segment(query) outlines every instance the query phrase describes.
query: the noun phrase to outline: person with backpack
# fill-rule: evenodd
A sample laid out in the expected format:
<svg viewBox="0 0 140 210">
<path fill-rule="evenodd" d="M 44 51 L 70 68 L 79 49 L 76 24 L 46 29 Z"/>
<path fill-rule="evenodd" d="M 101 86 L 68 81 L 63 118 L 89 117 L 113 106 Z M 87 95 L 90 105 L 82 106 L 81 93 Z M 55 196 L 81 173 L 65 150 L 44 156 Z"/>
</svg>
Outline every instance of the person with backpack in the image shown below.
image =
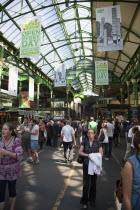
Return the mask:
<svg viewBox="0 0 140 210">
<path fill-rule="evenodd" d="M 15 203 L 16 199 L 16 184 L 17 180 L 20 176 L 21 175 L 21 171 L 20 160 L 22 160 L 23 156 L 23 151 L 19 138 L 18 139 L 14 130 L 14 126 L 13 123 L 8 122 L 4 124 L 2 130 L 2 138 L 0 138 L 0 210 L 2 210 L 4 209 L 5 199 L 6 187 L 8 184 L 9 195 L 10 201 L 11 207 L 10 205 L 10 210 L 14 210 Z"/>
<path fill-rule="evenodd" d="M 99 140 L 102 132 L 104 133 L 104 140 L 101 142 L 102 146 L 104 149 L 105 160 L 109 160 L 109 142 L 108 137 L 107 124 L 106 123 L 102 123 L 102 128 L 100 130 L 99 137 L 98 138 Z"/>
<path fill-rule="evenodd" d="M 87 138 L 88 127 L 88 123 L 87 120 L 85 120 L 82 125 L 83 131 L 83 137 L 86 138 Z"/>
</svg>

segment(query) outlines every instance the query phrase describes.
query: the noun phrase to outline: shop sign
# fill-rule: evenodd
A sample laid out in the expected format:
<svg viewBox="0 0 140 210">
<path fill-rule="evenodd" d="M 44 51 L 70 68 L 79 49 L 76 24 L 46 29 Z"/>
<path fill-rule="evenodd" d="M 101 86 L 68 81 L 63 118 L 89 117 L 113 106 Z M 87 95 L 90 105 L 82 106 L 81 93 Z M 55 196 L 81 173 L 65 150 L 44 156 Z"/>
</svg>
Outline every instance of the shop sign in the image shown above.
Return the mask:
<svg viewBox="0 0 140 210">
<path fill-rule="evenodd" d="M 41 37 L 41 16 L 35 16 L 33 17 L 22 19 L 21 34 L 20 52 L 20 58 L 29 57 L 38 57 L 40 55 Z"/>
<path fill-rule="evenodd" d="M 96 85 L 107 85 L 109 84 L 108 73 L 108 61 L 95 61 L 95 71 L 96 81 Z"/>
</svg>

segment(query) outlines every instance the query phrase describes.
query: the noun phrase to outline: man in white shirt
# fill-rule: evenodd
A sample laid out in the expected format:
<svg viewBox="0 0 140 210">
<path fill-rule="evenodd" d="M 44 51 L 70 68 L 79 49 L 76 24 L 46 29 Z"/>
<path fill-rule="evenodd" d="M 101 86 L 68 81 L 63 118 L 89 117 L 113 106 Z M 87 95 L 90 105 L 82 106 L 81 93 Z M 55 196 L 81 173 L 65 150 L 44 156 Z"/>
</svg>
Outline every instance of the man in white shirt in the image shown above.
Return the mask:
<svg viewBox="0 0 140 210">
<path fill-rule="evenodd" d="M 39 162 L 38 154 L 37 149 L 38 145 L 39 133 L 39 126 L 37 124 L 36 120 L 31 120 L 31 122 L 32 126 L 33 126 L 31 131 L 27 131 L 31 134 L 31 148 L 32 154 L 36 164 L 40 163 Z M 33 158 L 32 161 L 33 163 Z"/>
<path fill-rule="evenodd" d="M 114 130 L 114 125 L 112 124 L 110 119 L 107 119 L 107 129 L 108 133 L 109 147 L 108 158 L 110 158 L 111 157 L 112 147 L 113 136 Z"/>
<path fill-rule="evenodd" d="M 134 126 L 133 127 L 129 129 L 128 134 L 128 138 L 127 149 L 126 154 L 124 158 L 125 162 L 126 161 L 128 157 L 132 156 L 135 152 L 133 141 L 133 139 L 135 134 L 134 130 L 136 126 L 138 129 L 139 130 L 140 130 L 139 121 L 138 120 L 134 120 L 133 124 Z"/>
<path fill-rule="evenodd" d="M 74 145 L 76 145 L 75 135 L 73 134 L 75 134 L 74 129 L 70 126 L 71 122 L 69 121 L 67 121 L 65 126 L 63 127 L 61 131 L 61 135 L 63 138 L 64 153 L 64 157 L 67 164 L 69 160 L 71 162 L 72 162 L 73 156 L 73 142 L 74 140 Z M 69 155 L 68 152 L 68 148 L 69 150 Z"/>
</svg>

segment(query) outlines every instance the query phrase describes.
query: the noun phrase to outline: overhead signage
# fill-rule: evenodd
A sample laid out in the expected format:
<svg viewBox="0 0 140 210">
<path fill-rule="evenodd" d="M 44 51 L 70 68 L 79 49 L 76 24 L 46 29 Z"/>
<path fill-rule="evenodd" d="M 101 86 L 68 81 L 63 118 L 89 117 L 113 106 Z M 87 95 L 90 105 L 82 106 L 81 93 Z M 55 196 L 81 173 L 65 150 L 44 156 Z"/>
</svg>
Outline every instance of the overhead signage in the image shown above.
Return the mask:
<svg viewBox="0 0 140 210">
<path fill-rule="evenodd" d="M 8 94 L 13 96 L 17 96 L 18 81 L 18 69 L 16 67 L 10 66 L 9 71 L 9 75 L 8 90 Z"/>
<path fill-rule="evenodd" d="M 63 63 L 60 64 L 55 67 L 55 74 L 54 83 L 54 87 L 65 87 L 66 85 L 66 65 Z"/>
<path fill-rule="evenodd" d="M 56 110 L 54 112 L 54 119 L 64 119 L 64 111 Z M 54 108 L 64 108 L 64 101 L 62 101 L 56 102 L 55 100 L 54 104 Z"/>
<path fill-rule="evenodd" d="M 30 77 L 29 78 L 29 99 L 30 101 L 34 101 L 34 79 Z"/>
<path fill-rule="evenodd" d="M 41 37 L 41 16 L 33 16 L 35 17 L 26 18 L 22 20 L 21 33 L 20 53 L 20 58 L 29 57 L 36 57 L 40 55 Z"/>
<path fill-rule="evenodd" d="M 47 98 L 47 102 L 60 101 L 66 101 L 66 98 L 58 98 L 60 99 L 52 98 L 53 99 Z"/>
<path fill-rule="evenodd" d="M 95 73 L 96 81 L 96 85 L 108 85 L 109 81 L 108 76 L 108 61 L 95 61 Z"/>
<path fill-rule="evenodd" d="M 94 99 L 98 101 L 111 100 L 117 100 L 117 98 L 115 97 L 101 97 L 99 98 Z"/>
<path fill-rule="evenodd" d="M 116 6 L 107 7 L 101 8 L 97 8 L 96 11 L 96 23 L 97 39 L 98 52 L 104 51 L 123 50 L 123 41 L 122 34 L 121 21 L 120 6 L 118 5 Z"/>
</svg>

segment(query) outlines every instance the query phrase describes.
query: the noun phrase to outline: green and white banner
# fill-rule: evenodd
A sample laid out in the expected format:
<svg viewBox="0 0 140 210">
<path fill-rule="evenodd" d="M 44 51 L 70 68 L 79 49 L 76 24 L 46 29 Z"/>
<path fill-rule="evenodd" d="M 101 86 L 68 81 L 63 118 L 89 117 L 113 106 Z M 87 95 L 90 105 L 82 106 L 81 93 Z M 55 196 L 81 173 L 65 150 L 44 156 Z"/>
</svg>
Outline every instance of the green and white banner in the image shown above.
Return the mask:
<svg viewBox="0 0 140 210">
<path fill-rule="evenodd" d="M 36 57 L 40 55 L 41 36 L 41 16 L 33 16 L 35 17 L 26 18 L 22 20 L 21 33 L 20 53 L 20 58 L 29 57 Z"/>
<path fill-rule="evenodd" d="M 30 77 L 29 78 L 29 99 L 30 101 L 34 101 L 34 79 Z"/>
<path fill-rule="evenodd" d="M 18 69 L 17 68 L 10 65 L 9 71 L 9 75 L 8 90 L 8 94 L 13 96 L 17 96 L 18 81 Z"/>
<path fill-rule="evenodd" d="M 108 61 L 95 61 L 95 71 L 96 81 L 96 85 L 108 85 L 109 81 L 108 76 Z"/>
</svg>

